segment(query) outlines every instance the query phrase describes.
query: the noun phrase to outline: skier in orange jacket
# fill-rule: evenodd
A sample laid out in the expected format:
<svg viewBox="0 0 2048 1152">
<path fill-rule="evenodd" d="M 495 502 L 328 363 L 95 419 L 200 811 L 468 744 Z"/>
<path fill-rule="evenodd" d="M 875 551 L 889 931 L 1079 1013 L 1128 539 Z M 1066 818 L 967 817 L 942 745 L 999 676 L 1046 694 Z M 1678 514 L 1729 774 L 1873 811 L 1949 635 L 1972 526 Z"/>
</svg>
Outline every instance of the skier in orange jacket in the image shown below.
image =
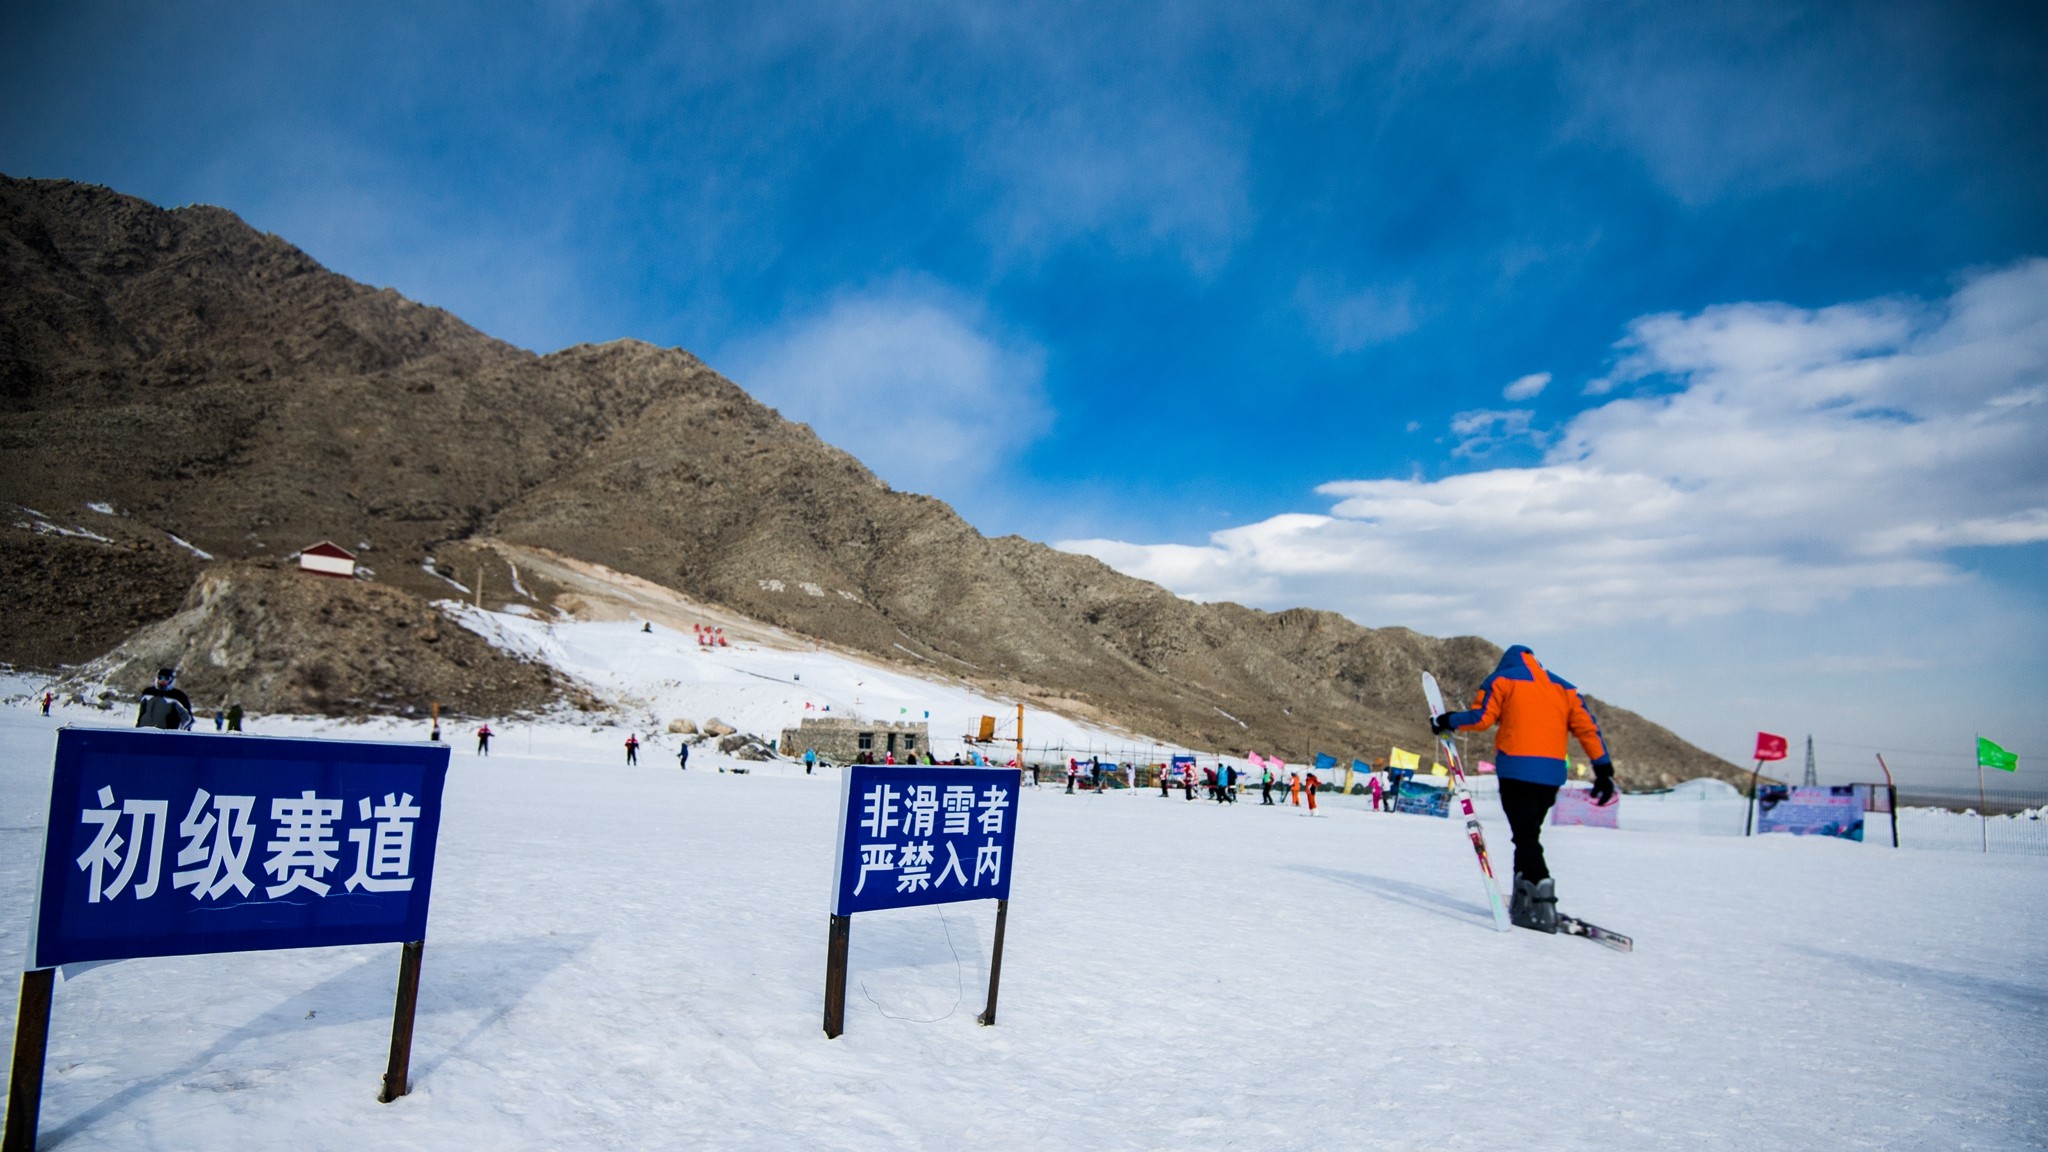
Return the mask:
<svg viewBox="0 0 2048 1152">
<path fill-rule="evenodd" d="M 1609 803 L 1615 794 L 1610 752 L 1597 722 L 1572 684 L 1546 671 L 1527 646 L 1509 647 L 1493 673 L 1481 683 L 1470 710 L 1446 713 L 1433 719 L 1432 728 L 1439 735 L 1458 730 L 1481 730 L 1498 725 L 1495 741 L 1495 770 L 1514 845 L 1515 886 L 1510 911 L 1514 924 L 1548 932 L 1557 931 L 1556 892 L 1539 843 L 1543 821 L 1566 779 L 1568 742 L 1574 736 L 1591 759 L 1596 780 L 1591 794 L 1596 803 Z"/>
</svg>

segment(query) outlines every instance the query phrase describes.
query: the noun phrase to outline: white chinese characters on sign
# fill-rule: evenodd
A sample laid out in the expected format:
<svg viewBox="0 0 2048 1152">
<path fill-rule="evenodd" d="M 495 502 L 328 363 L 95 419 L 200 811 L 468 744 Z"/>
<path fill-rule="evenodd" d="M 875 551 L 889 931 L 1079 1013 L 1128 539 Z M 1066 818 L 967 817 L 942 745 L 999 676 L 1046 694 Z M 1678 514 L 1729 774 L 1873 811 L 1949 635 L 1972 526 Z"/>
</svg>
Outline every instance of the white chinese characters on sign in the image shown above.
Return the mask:
<svg viewBox="0 0 2048 1152">
<path fill-rule="evenodd" d="M 339 847 L 330 826 L 341 814 L 341 801 L 318 798 L 312 790 L 307 790 L 297 799 L 279 797 L 271 802 L 271 818 L 278 823 L 277 838 L 266 843 L 265 849 L 272 854 L 263 867 L 279 881 L 266 887 L 266 895 L 272 900 L 301 887 L 323 897 L 330 891 L 329 885 L 317 878 L 332 870 L 336 863 L 335 850 Z"/>
<path fill-rule="evenodd" d="M 81 823 L 97 826 L 94 840 L 77 859 L 78 868 L 88 873 L 88 903 L 117 898 L 133 879 L 139 861 L 146 858 L 149 864 L 143 880 L 133 889 L 133 898 L 140 900 L 155 895 L 160 878 L 164 831 L 169 806 L 167 800 L 125 800 L 119 808 L 114 807 L 115 795 L 111 787 L 101 787 L 96 794 L 101 808 L 81 811 Z M 117 830 L 123 815 L 129 819 L 127 837 L 120 836 Z"/>
<path fill-rule="evenodd" d="M 375 892 L 411 891 L 414 881 L 409 874 L 413 823 L 421 814 L 409 793 L 398 796 L 386 793 L 382 804 L 373 808 L 371 798 L 365 797 L 359 801 L 360 817 L 366 821 L 376 818 L 375 827 L 351 829 L 348 838 L 357 845 L 356 869 L 346 883 L 349 890 L 364 889 Z"/>
<path fill-rule="evenodd" d="M 852 893 L 859 896 L 874 873 L 895 873 L 895 892 L 908 893 L 943 890 L 949 885 L 965 889 L 1002 884 L 1003 850 L 995 840 L 1003 834 L 1011 797 L 1007 789 L 991 784 L 977 797 L 975 788 L 964 785 L 908 785 L 875 784 L 863 790 L 859 803 L 859 867 Z M 961 856 L 962 844 L 954 838 L 973 836 L 978 831 L 986 838 L 982 845 L 964 844 L 975 849 L 971 874 Z"/>
<path fill-rule="evenodd" d="M 89 903 L 109 902 L 125 894 L 138 902 L 158 894 L 171 802 L 165 799 L 125 799 L 118 804 L 112 787 L 101 787 L 96 794 L 100 807 L 81 810 L 80 822 L 94 830 L 92 841 L 75 863 L 87 875 Z M 248 871 L 263 806 L 256 796 L 215 795 L 199 788 L 191 797 L 176 831 L 182 839 L 170 885 L 201 902 L 251 897 L 256 887 Z M 276 882 L 264 887 L 264 898 L 277 899 L 302 890 L 320 898 L 330 894 L 342 842 L 335 826 L 344 820 L 344 801 L 306 790 L 294 797 L 274 797 L 267 803 L 272 835 L 265 843 L 264 869 Z M 347 891 L 411 892 L 413 832 L 422 813 L 411 794 L 386 794 L 380 799 L 360 797 L 355 808 L 364 826 L 348 829 L 347 840 L 355 846 L 355 870 L 346 883 Z"/>
<path fill-rule="evenodd" d="M 173 888 L 191 888 L 195 900 L 218 899 L 231 889 L 246 897 L 255 886 L 245 873 L 256 832 L 250 818 L 256 801 L 253 796 L 212 796 L 212 812 L 206 811 L 209 794 L 203 789 L 197 791 L 179 830 L 186 841 L 176 860 L 182 869 L 173 874 Z"/>
</svg>

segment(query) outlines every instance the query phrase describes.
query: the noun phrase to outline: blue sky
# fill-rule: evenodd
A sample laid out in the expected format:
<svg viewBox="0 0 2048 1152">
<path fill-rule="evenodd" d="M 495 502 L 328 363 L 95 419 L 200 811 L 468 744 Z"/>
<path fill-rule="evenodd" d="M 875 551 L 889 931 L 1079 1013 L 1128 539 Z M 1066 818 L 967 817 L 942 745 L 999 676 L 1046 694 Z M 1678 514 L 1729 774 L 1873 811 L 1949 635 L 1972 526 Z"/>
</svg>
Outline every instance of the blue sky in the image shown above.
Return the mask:
<svg viewBox="0 0 2048 1152">
<path fill-rule="evenodd" d="M 1926 772 L 1979 729 L 2047 755 L 2048 537 L 2048 320 L 2041 257 L 2048 257 L 2048 39 L 2037 6 L 1616 4 L 910 5 L 8 5 L 0 17 L 0 171 L 95 181 L 162 203 L 221 203 L 349 275 L 449 309 L 487 332 L 538 351 L 626 336 L 687 347 L 901 486 L 943 496 L 979 527 L 1083 549 L 1188 594 L 1342 610 L 1361 621 L 1530 642 L 1570 677 L 1735 758 L 1758 726 L 1822 739 L 1824 772 L 1861 777 L 1865 745 L 1924 750 Z"/>
</svg>

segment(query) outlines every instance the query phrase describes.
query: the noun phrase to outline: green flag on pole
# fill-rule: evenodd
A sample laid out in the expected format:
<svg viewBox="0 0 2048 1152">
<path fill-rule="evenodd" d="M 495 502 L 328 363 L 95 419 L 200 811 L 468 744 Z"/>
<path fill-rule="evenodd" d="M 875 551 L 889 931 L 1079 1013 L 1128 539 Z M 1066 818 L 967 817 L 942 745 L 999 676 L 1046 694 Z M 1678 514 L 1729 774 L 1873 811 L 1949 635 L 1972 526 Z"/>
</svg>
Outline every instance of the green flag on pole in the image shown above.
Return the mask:
<svg viewBox="0 0 2048 1152">
<path fill-rule="evenodd" d="M 2010 772 L 2017 772 L 2018 754 L 2007 751 L 1991 740 L 1979 737 L 1977 741 L 1977 758 L 1979 766 L 1992 768 Z"/>
</svg>

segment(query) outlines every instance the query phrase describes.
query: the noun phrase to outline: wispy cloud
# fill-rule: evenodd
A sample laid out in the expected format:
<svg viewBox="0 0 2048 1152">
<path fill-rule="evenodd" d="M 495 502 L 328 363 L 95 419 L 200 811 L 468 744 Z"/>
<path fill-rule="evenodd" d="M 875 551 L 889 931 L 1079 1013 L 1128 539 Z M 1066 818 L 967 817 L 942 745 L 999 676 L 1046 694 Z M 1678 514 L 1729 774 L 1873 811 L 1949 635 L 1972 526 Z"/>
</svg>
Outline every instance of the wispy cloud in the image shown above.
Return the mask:
<svg viewBox="0 0 2048 1152">
<path fill-rule="evenodd" d="M 923 281 L 905 281 L 845 294 L 726 349 L 719 361 L 738 383 L 791 418 L 811 424 L 822 438 L 854 454 L 894 486 L 956 499 L 991 474 L 1049 426 L 1051 415 L 1043 391 L 1044 353 L 1033 341 L 1000 330 L 976 303 L 943 287 Z"/>
<path fill-rule="evenodd" d="M 1952 547 L 2014 545 L 2048 540 L 2048 259 L 1970 277 L 1944 302 L 1885 299 L 1813 310 L 1770 304 L 1738 304 L 1635 321 L 1608 384 L 1631 393 L 1583 412 L 1563 427 L 1539 467 L 1482 470 L 1434 480 L 1338 480 L 1317 489 L 1336 501 L 1325 513 L 1292 513 L 1217 533 L 1199 546 L 1077 540 L 1060 545 L 1197 598 L 1333 606 L 1366 623 L 1518 635 L 1634 620 L 1684 621 L 1753 610 L 1802 612 L 1862 590 L 1937 586 L 1960 578 L 1944 553 Z M 1480 439 L 1528 430 L 1515 413 L 1463 413 L 1454 432 Z"/>
<path fill-rule="evenodd" d="M 1341 355 L 1390 341 L 1415 329 L 1417 325 L 1412 286 L 1405 284 L 1379 285 L 1352 290 L 1326 278 L 1306 278 L 1297 285 L 1295 300 L 1328 351 Z"/>
<path fill-rule="evenodd" d="M 1530 399 L 1540 395 L 1552 380 L 1552 374 L 1548 372 L 1540 372 L 1522 376 L 1511 382 L 1502 391 L 1503 398 L 1512 401 L 1520 401 Z"/>
</svg>

